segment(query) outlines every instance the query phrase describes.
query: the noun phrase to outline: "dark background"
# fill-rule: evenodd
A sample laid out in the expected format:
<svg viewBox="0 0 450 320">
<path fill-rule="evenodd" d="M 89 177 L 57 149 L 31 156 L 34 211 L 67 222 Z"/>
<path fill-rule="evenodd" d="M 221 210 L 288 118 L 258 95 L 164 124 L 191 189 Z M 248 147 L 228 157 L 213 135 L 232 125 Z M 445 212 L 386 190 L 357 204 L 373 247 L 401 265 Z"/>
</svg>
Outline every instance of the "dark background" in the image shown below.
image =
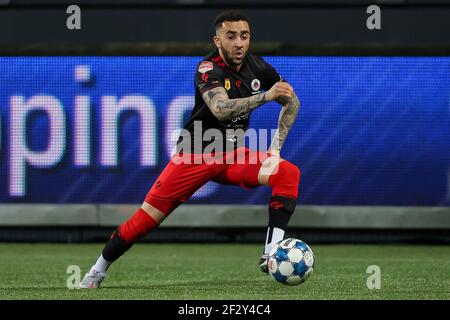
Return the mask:
<svg viewBox="0 0 450 320">
<path fill-rule="evenodd" d="M 0 54 L 45 54 L 160 55 L 201 55 L 208 51 L 214 31 L 214 17 L 225 9 L 237 8 L 247 14 L 251 20 L 253 50 L 260 54 L 283 55 L 444 55 L 450 54 L 450 1 L 400 0 L 383 1 L 345 0 L 328 1 L 324 0 L 239 1 L 163 0 L 70 0 L 0 0 Z M 66 26 L 66 8 L 73 3 L 79 5 L 82 12 L 82 30 L 68 30 Z M 375 3 L 381 7 L 381 30 L 370 30 L 366 29 L 367 7 Z"/>
</svg>

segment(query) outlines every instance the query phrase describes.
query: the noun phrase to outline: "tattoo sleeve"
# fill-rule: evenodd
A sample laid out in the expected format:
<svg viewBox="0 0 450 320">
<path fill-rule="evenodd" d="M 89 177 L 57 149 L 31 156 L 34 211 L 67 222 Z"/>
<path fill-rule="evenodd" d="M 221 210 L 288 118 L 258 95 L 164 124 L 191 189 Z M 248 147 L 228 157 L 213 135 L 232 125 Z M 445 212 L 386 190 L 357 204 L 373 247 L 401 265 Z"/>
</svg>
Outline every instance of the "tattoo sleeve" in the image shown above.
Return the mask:
<svg viewBox="0 0 450 320">
<path fill-rule="evenodd" d="M 276 99 L 276 102 L 283 106 L 287 105 L 290 101 L 291 100 L 287 97 L 285 96 L 281 96 Z"/>
<path fill-rule="evenodd" d="M 221 121 L 228 120 L 240 115 L 246 114 L 250 112 L 266 102 L 265 99 L 265 93 L 261 93 L 245 98 L 230 99 L 228 95 L 223 87 L 217 87 L 207 91 L 202 95 L 205 102 L 208 106 L 213 114 Z"/>
<path fill-rule="evenodd" d="M 280 113 L 278 121 L 278 128 L 273 139 L 271 144 L 270 149 L 273 153 L 277 153 L 279 154 L 286 138 L 297 116 L 300 104 L 298 97 L 294 96 L 287 104 L 285 104 Z M 287 101 L 279 101 L 280 103 Z"/>
</svg>

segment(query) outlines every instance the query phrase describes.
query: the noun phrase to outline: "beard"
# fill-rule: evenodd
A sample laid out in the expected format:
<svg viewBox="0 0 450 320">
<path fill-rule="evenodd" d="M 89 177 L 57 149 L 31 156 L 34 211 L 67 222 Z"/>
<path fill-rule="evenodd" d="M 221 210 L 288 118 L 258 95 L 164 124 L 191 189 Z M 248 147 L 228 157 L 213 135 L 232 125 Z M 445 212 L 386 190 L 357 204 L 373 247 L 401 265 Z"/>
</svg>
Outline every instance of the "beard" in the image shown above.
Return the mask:
<svg viewBox="0 0 450 320">
<path fill-rule="evenodd" d="M 225 62 L 229 65 L 234 67 L 238 66 L 242 64 L 246 54 L 245 53 L 242 49 L 243 53 L 243 54 L 241 58 L 240 59 L 236 58 L 234 58 L 232 52 L 230 51 L 228 51 L 223 48 L 221 48 L 223 56 L 224 56 Z"/>
</svg>

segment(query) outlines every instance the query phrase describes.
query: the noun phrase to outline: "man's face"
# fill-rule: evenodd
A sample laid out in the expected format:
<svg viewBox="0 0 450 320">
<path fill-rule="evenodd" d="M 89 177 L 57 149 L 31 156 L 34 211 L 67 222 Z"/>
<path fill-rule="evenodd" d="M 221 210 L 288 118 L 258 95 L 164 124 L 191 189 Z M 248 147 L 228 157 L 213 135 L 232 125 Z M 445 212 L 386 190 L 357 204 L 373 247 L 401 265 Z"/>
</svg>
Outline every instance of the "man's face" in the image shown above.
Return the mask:
<svg viewBox="0 0 450 320">
<path fill-rule="evenodd" d="M 216 45 L 221 51 L 228 65 L 235 67 L 241 65 L 249 48 L 250 42 L 250 31 L 248 23 L 245 21 L 226 21 L 222 23 L 222 27 L 218 29 L 214 38 L 214 41 Z"/>
</svg>

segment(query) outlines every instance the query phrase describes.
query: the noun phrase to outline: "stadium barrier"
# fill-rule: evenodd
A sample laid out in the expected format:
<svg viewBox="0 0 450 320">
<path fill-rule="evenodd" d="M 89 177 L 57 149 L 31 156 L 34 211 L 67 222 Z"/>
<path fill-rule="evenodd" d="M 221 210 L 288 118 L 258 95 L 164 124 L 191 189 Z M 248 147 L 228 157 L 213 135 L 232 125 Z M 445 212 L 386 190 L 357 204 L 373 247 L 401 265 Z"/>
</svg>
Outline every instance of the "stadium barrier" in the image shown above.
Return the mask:
<svg viewBox="0 0 450 320">
<path fill-rule="evenodd" d="M 380 206 L 305 206 L 298 206 L 290 222 L 290 226 L 296 228 L 338 228 L 393 229 L 450 229 L 450 207 L 402 207 Z M 108 205 L 67 205 L 47 204 L 43 205 L 29 204 L 9 204 L 0 206 L 0 226 L 50 226 L 54 227 L 73 226 L 114 227 L 126 220 L 138 209 L 139 205 L 120 204 Z M 213 228 L 262 227 L 267 226 L 267 206 L 261 205 L 182 205 L 165 220 L 161 227 L 166 228 L 176 227 L 200 228 L 209 227 Z"/>
<path fill-rule="evenodd" d="M 312 243 L 450 243 L 450 207 L 392 207 L 336 206 L 298 206 L 290 224 L 288 234 Z M 11 204 L 0 206 L 0 242 L 7 242 L 102 242 L 106 241 L 116 226 L 131 216 L 140 205 L 37 205 Z M 261 205 L 243 206 L 237 205 L 182 205 L 164 221 L 159 228 L 153 231 L 142 240 L 148 242 L 240 242 L 261 243 L 265 236 L 267 216 L 267 208 Z"/>
</svg>

